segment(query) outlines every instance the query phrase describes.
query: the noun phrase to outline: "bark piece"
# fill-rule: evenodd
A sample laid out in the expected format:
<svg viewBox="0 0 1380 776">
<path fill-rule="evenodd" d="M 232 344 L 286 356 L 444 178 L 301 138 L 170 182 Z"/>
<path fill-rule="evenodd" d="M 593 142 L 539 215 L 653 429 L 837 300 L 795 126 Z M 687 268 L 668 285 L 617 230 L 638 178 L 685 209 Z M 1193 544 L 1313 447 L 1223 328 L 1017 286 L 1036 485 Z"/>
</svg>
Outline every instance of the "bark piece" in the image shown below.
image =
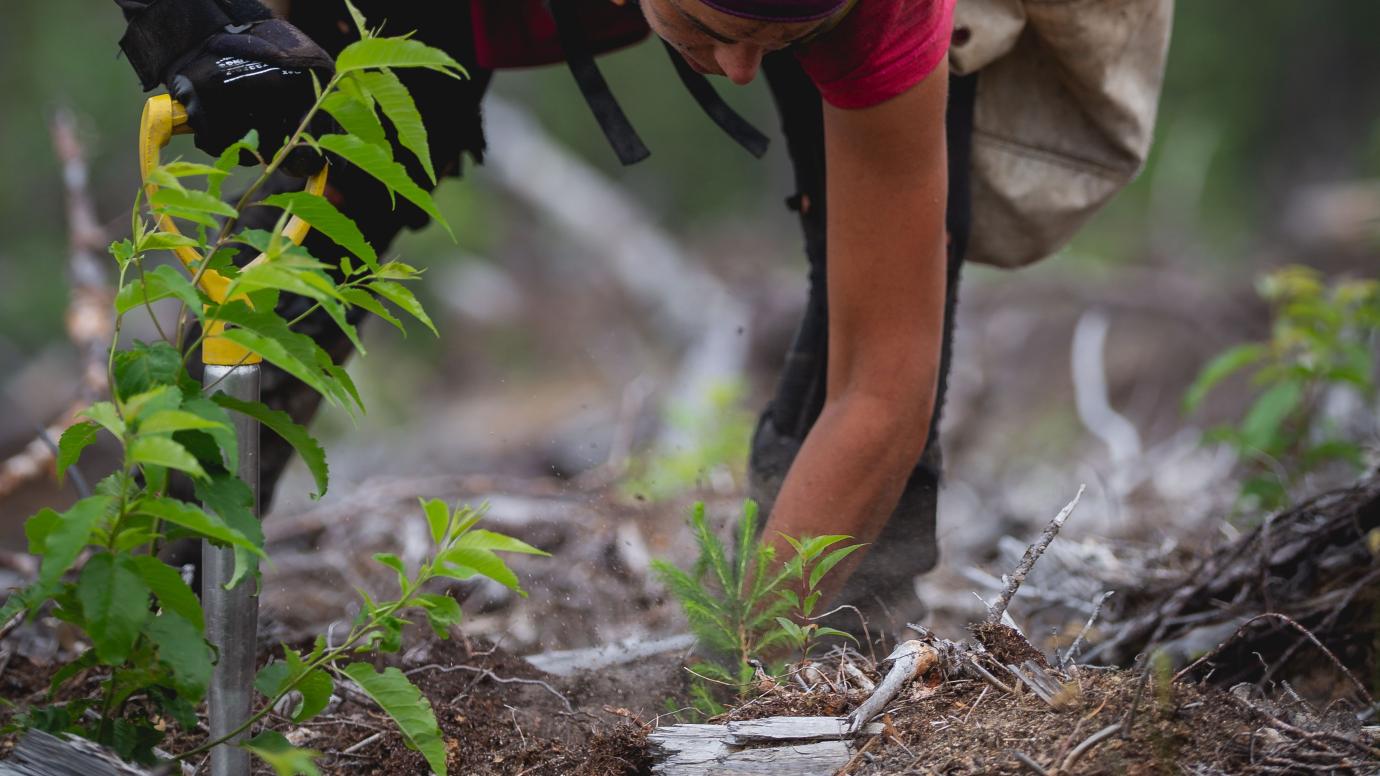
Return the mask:
<svg viewBox="0 0 1380 776">
<path fill-rule="evenodd" d="M 30 731 L 22 738 L 9 759 L 0 763 L 0 776 L 70 776 L 75 773 L 84 776 L 150 776 L 152 772 L 123 763 L 117 756 L 92 741 L 68 736 L 59 737 L 40 731 Z"/>
</svg>

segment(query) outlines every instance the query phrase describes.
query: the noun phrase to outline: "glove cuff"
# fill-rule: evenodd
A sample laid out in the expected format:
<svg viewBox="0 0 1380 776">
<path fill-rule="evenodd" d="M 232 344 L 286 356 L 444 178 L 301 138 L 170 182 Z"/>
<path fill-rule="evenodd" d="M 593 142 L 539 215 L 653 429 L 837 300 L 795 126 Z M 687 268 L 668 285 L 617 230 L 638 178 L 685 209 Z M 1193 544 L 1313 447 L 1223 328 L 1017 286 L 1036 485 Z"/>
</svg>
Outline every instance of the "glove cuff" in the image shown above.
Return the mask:
<svg viewBox="0 0 1380 776">
<path fill-rule="evenodd" d="M 235 0 L 229 10 L 214 0 L 156 0 L 131 19 L 119 45 L 135 71 L 145 91 L 153 89 L 163 80 L 169 66 L 187 52 L 213 34 L 229 26 L 271 17 L 267 9 L 251 0 Z"/>
</svg>

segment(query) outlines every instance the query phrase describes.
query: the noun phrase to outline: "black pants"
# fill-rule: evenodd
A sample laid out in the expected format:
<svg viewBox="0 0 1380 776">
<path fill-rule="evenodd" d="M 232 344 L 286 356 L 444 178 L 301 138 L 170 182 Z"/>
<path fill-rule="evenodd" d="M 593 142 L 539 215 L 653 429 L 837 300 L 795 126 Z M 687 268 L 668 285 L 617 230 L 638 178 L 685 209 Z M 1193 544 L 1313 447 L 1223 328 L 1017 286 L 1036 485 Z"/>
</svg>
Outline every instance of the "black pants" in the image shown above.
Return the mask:
<svg viewBox="0 0 1380 776">
<path fill-rule="evenodd" d="M 827 351 L 826 211 L 822 110 L 819 94 L 790 53 L 770 55 L 762 66 L 779 111 L 799 193 L 788 201 L 800 213 L 810 274 L 810 295 L 799 332 L 785 362 L 776 397 L 762 416 L 754 441 L 752 466 L 760 497 L 770 504 L 776 486 L 823 405 Z M 419 69 L 398 71 L 410 89 L 427 126 L 434 168 L 444 176 L 460 174 L 464 155 L 481 162 L 485 145 L 480 107 L 492 73 L 473 66 L 474 54 L 467 3 L 393 3 L 382 0 L 357 0 L 366 18 L 388 18 L 389 30 L 417 30 L 417 38 L 444 49 L 468 68 L 470 78 L 461 81 Z M 950 127 L 949 288 L 940 383 L 926 454 L 912 476 L 906 491 L 926 490 L 932 498 L 939 476 L 937 428 L 948 368 L 952 311 L 967 228 L 967 128 L 971 123 L 971 84 L 960 80 L 954 83 Z M 429 219 L 419 210 L 400 198 L 394 208 L 382 186 L 357 170 L 345 165 L 332 171 L 331 185 L 343 196 L 343 211 L 357 221 L 366 238 L 382 253 L 403 228 L 421 228 Z M 334 55 L 353 40 L 353 26 L 341 4 L 319 0 L 293 2 L 291 21 Z M 277 368 L 265 364 L 262 400 L 269 406 L 286 411 L 302 424 L 309 421 L 320 404 L 319 396 Z M 278 480 L 291 455 L 291 449 L 273 434 L 264 434 L 261 451 L 263 504 L 269 505 Z M 348 357 L 352 347 L 327 316 L 318 312 L 299 326 L 338 360 Z M 313 232 L 305 246 L 326 264 L 336 263 L 341 249 Z M 309 305 L 303 299 L 284 296 L 280 311 L 292 318 Z M 280 177 L 265 192 L 299 188 L 302 182 Z M 430 186 L 414 160 L 409 168 L 419 185 Z M 933 511 L 931 506 L 928 532 L 933 535 Z M 261 208 L 249 211 L 267 216 L 274 214 Z M 399 151 L 395 158 L 410 159 L 410 153 Z"/>
</svg>

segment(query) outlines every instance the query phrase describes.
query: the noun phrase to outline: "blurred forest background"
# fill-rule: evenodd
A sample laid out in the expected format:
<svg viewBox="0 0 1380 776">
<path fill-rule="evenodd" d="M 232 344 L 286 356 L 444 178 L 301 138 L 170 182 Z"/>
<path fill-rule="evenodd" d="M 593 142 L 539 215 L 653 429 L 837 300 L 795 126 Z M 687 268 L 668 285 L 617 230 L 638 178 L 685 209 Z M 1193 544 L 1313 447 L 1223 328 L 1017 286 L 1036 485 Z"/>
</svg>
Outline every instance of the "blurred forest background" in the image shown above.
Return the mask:
<svg viewBox="0 0 1380 776">
<path fill-rule="evenodd" d="M 1266 335 L 1269 320 L 1252 284 L 1261 271 L 1289 262 L 1374 277 L 1380 250 L 1380 5 L 1350 0 L 1187 2 L 1178 6 L 1155 151 L 1146 172 L 1061 255 L 1017 274 L 971 266 L 966 272 L 953 393 L 944 423 L 949 482 L 941 519 L 951 560 L 990 552 L 992 533 L 1043 520 L 1084 480 L 1104 504 L 1080 531 L 1167 533 L 1229 503 L 1229 461 L 1185 431 L 1239 411 L 1229 398 L 1189 419 L 1180 410 L 1183 391 L 1203 362 L 1227 345 Z M 443 333 L 440 339 L 371 327 L 369 356 L 351 365 L 372 409 L 353 435 L 348 419 L 327 414 L 317 424 L 331 443 L 336 499 L 372 475 L 470 472 L 572 476 L 606 462 L 630 413 L 671 419 L 691 454 L 661 470 L 646 468 L 628 487 L 639 496 L 673 493 L 680 481 L 738 494 L 747 432 L 770 387 L 805 291 L 801 239 L 783 201 L 792 191 L 782 142 L 761 162 L 747 156 L 708 122 L 677 81 L 660 45 L 644 44 L 604 59 L 606 76 L 654 154 L 639 167 L 619 168 L 563 67 L 498 74 L 495 92 L 528 111 L 559 144 L 617 186 L 701 270 L 708 270 L 750 313 L 753 349 L 739 388 L 726 381 L 688 417 L 673 400 L 682 352 L 649 322 L 653 312 L 614 281 L 607 253 L 572 237 L 537 206 L 483 167 L 444 184 L 439 201 L 456 229 L 458 246 L 437 228 L 404 235 L 393 252 L 429 272 L 420 289 Z M 91 190 L 110 240 L 124 235 L 136 182 L 135 131 L 144 96 L 115 45 L 123 26 L 114 3 L 87 0 L 10 3 L 0 33 L 0 85 L 7 97 L 0 124 L 0 455 L 9 455 L 70 402 L 77 358 L 63 332 L 67 243 L 62 181 L 49 138 L 49 119 L 60 106 L 75 112 L 89 158 Z M 1109 322 L 1103 367 L 1106 399 L 1132 422 L 1138 436 L 1129 454 L 1087 428 L 1076 410 L 1069 361 L 1075 324 L 1092 308 Z M 763 83 L 720 90 L 761 128 L 777 127 Z M 21 510 L 71 496 L 55 490 L 0 507 L 1 536 L 17 537 Z M 291 478 L 279 498 L 279 510 L 305 506 Z"/>
</svg>

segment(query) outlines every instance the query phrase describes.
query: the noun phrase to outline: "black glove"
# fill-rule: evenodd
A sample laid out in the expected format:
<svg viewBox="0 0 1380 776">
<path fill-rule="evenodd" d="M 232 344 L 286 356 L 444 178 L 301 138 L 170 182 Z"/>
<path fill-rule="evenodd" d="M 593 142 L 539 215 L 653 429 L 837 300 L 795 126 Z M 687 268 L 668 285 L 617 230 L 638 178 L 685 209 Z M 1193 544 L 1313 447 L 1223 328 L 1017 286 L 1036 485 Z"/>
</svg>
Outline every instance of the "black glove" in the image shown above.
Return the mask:
<svg viewBox="0 0 1380 776">
<path fill-rule="evenodd" d="M 287 22 L 268 17 L 244 19 L 249 15 L 260 15 L 240 2 L 225 7 L 215 0 L 159 0 L 130 17 L 129 28 L 120 44 L 147 91 L 164 82 L 172 96 L 185 106 L 198 149 L 216 156 L 252 129 L 258 130 L 260 151 L 266 156 L 276 151 L 297 127 L 314 100 L 312 72 L 323 86 L 335 71 L 331 57 L 299 30 Z M 302 176 L 318 169 L 325 161 L 310 148 L 301 148 L 284 161 L 285 170 Z"/>
</svg>

